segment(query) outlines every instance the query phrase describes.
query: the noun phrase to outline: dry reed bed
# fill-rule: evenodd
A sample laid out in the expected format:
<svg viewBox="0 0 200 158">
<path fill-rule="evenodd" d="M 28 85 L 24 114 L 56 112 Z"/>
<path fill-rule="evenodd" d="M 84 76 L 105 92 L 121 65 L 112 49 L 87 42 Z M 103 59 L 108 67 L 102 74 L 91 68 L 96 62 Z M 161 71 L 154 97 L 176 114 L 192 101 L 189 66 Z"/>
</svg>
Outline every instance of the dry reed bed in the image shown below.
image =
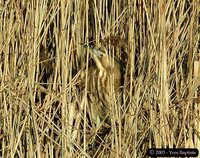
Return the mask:
<svg viewBox="0 0 200 158">
<path fill-rule="evenodd" d="M 145 157 L 147 147 L 191 147 L 200 149 L 199 133 L 200 129 L 199 120 L 200 114 L 199 109 L 200 99 L 199 90 L 200 80 L 199 41 L 198 1 L 156 1 L 140 0 L 136 1 L 126 0 L 96 0 L 56 1 L 40 0 L 20 1 L 21 0 L 0 1 L 0 105 L 0 157 L 78 157 L 82 156 L 89 157 Z M 117 57 L 122 59 L 125 66 L 125 71 L 122 98 L 124 103 L 115 102 L 117 98 L 112 98 L 111 130 L 102 139 L 98 138 L 99 146 L 94 146 L 94 136 L 99 137 L 96 127 L 88 122 L 86 95 L 82 94 L 78 86 L 81 72 L 87 69 L 90 58 L 87 49 L 83 48 L 80 43 L 87 43 L 92 41 L 98 46 L 102 44 L 108 46 L 111 52 L 115 50 Z"/>
</svg>

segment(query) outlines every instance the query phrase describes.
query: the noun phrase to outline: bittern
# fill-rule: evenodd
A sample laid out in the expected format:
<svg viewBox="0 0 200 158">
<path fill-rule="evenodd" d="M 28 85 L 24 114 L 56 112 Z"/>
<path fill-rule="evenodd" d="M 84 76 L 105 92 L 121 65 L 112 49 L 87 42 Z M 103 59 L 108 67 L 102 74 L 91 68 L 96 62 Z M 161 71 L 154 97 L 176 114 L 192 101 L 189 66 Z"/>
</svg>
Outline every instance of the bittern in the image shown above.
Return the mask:
<svg viewBox="0 0 200 158">
<path fill-rule="evenodd" d="M 89 46 L 88 45 L 91 56 L 94 61 L 95 64 L 89 66 L 88 71 L 88 82 L 87 80 L 88 88 L 88 95 L 89 107 L 92 121 L 96 122 L 97 124 L 97 119 L 104 120 L 106 116 L 110 115 L 111 107 L 111 101 L 114 95 L 116 95 L 120 93 L 120 89 L 123 75 L 122 76 L 121 66 L 119 62 L 104 51 L 100 49 L 94 48 Z"/>
</svg>

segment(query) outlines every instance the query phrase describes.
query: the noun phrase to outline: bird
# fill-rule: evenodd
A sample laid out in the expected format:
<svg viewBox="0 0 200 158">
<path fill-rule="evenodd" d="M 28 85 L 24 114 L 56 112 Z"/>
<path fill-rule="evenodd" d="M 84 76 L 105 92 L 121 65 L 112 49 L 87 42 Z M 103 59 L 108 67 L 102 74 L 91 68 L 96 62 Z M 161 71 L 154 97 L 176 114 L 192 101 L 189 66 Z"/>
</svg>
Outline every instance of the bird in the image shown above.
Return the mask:
<svg viewBox="0 0 200 158">
<path fill-rule="evenodd" d="M 110 120 L 106 122 L 110 122 L 111 102 L 112 98 L 120 94 L 121 90 L 123 76 L 122 67 L 119 61 L 118 60 L 107 53 L 102 49 L 101 49 L 87 45 L 83 47 L 87 48 L 88 46 L 91 57 L 94 62 L 94 64 L 90 65 L 88 69 L 87 85 L 88 95 L 89 109 L 88 111 L 90 112 L 91 120 L 94 123 L 99 124 L 100 121 L 105 120 Z M 81 78 L 85 79 L 85 76 Z M 86 75 L 81 75 L 84 76 Z"/>
</svg>

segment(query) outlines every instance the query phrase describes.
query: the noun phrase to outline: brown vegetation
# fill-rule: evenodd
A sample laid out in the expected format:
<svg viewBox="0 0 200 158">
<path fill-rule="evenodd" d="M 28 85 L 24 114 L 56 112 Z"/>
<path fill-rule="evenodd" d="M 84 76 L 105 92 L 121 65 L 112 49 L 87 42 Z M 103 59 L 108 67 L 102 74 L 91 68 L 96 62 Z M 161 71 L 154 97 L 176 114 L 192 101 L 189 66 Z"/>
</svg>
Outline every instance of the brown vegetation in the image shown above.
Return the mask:
<svg viewBox="0 0 200 158">
<path fill-rule="evenodd" d="M 199 107 L 200 103 L 200 95 L 199 24 L 198 18 L 199 12 L 199 1 L 166 1 L 140 0 L 136 1 L 128 0 L 33 0 L 26 1 L 14 0 L 7 1 L 1 0 L 0 5 L 0 157 L 36 157 L 40 158 L 47 157 L 130 157 L 147 157 L 146 153 L 147 149 L 152 147 L 163 148 L 169 147 L 196 148 L 200 149 L 200 125 L 199 121 L 200 115 Z M 99 68 L 97 61 L 85 45 L 92 45 L 98 48 L 103 46 L 107 60 L 102 60 L 103 55 L 98 59 L 104 69 Z M 120 78 L 116 78 L 115 71 L 120 72 Z M 99 108 L 100 106 L 107 107 L 94 111 L 93 107 Z M 103 61 L 109 61 L 107 66 Z"/>
</svg>

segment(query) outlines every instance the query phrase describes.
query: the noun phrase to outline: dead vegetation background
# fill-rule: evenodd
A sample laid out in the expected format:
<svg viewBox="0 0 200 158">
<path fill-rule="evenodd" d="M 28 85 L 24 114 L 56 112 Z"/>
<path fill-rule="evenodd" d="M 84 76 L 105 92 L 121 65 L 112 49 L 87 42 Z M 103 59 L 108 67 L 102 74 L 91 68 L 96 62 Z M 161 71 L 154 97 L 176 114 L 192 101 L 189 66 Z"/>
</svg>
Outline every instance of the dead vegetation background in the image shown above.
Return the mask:
<svg viewBox="0 0 200 158">
<path fill-rule="evenodd" d="M 146 150 L 150 147 L 169 147 L 196 148 L 200 149 L 200 126 L 199 122 L 200 116 L 199 108 L 200 102 L 200 77 L 199 26 L 199 1 L 195 0 L 178 1 L 170 0 L 166 1 L 132 0 L 32 0 L 13 0 L 7 1 L 1 0 L 0 5 L 0 157 L 52 157 L 138 157 L 146 157 Z M 88 121 L 87 106 L 87 98 L 80 92 L 79 85 L 81 72 L 85 71 L 91 60 L 88 52 L 80 43 L 87 43 L 92 41 L 96 46 L 105 45 L 109 47 L 110 52 L 115 52 L 115 56 L 120 59 L 124 67 L 125 73 L 122 94 L 123 102 L 119 103 L 112 99 L 114 107 L 110 127 L 110 131 L 102 134 Z"/>
</svg>

